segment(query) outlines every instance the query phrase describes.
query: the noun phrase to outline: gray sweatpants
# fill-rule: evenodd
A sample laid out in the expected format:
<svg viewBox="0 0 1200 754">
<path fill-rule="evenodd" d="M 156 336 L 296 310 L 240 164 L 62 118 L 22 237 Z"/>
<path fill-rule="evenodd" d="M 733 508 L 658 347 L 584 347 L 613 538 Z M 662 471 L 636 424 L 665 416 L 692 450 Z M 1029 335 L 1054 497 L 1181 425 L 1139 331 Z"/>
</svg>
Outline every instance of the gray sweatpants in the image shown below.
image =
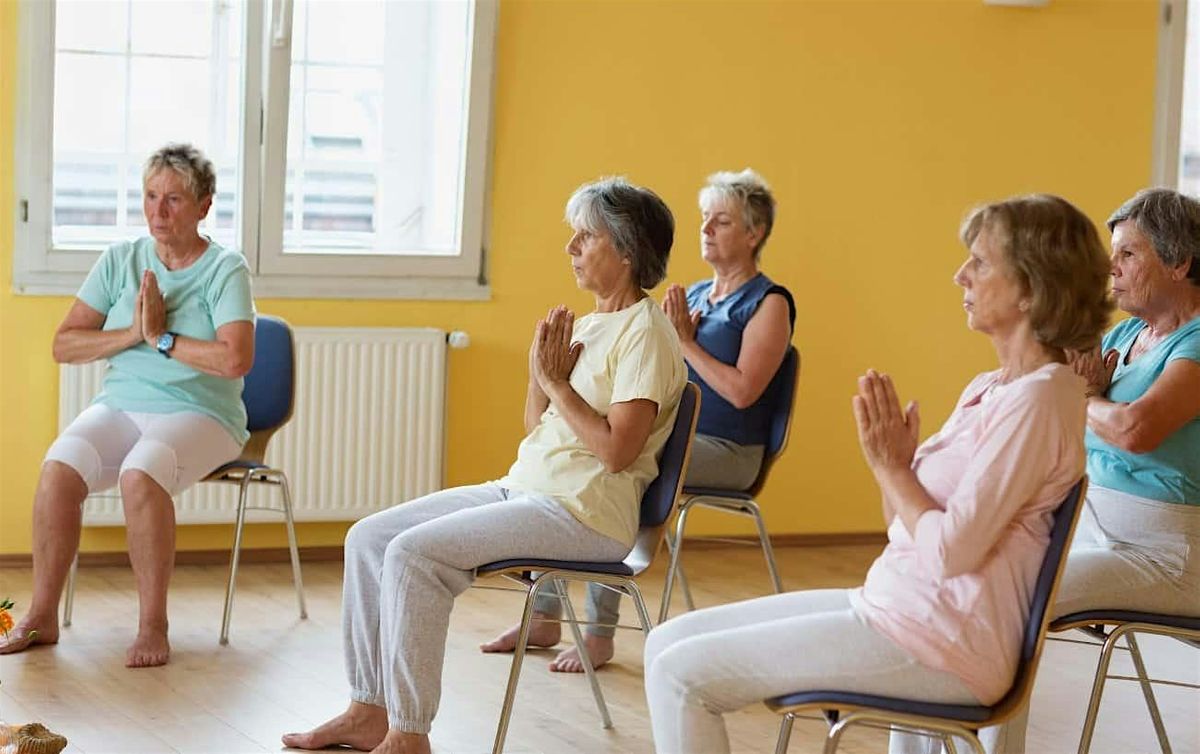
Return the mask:
<svg viewBox="0 0 1200 754">
<path fill-rule="evenodd" d="M 356 523 L 346 536 L 343 606 L 343 630 L 346 668 L 353 700 L 386 708 L 391 729 L 426 734 L 437 711 L 448 624 L 454 598 L 471 585 L 476 567 L 495 561 L 523 557 L 546 559 L 620 561 L 628 554 L 629 546 L 595 532 L 574 518 L 565 508 L 547 496 L 512 492 L 492 483 L 440 491 L 375 514 Z"/>
<path fill-rule="evenodd" d="M 725 439 L 706 435 L 696 435 L 693 441 L 690 464 L 685 478 L 685 485 L 689 486 L 736 490 L 746 490 L 757 479 L 764 455 L 764 446 L 742 446 Z M 596 636 L 613 637 L 619 618 L 621 594 L 597 584 L 588 584 L 585 606 L 587 619 L 592 624 L 585 627 L 588 633 Z M 537 612 L 557 618 L 561 617 L 562 603 L 553 587 L 542 589 L 534 603 Z"/>
<path fill-rule="evenodd" d="M 645 646 L 645 683 L 656 750 L 660 754 L 723 754 L 730 749 L 722 715 L 772 697 L 806 689 L 821 689 L 908 697 L 942 703 L 977 704 L 974 696 L 957 677 L 922 665 L 891 640 L 869 627 L 853 610 L 846 589 L 828 589 L 786 593 L 689 612 L 668 621 L 651 631 Z"/>
<path fill-rule="evenodd" d="M 1167 503 L 1141 498 L 1094 485 L 1089 489 L 1052 611 L 1054 618 L 1091 609 L 1114 608 L 1200 617 L 1200 506 Z M 1024 754 L 1028 719 L 1027 708 L 1003 725 L 981 730 L 981 739 L 990 754 Z M 935 754 L 940 745 L 925 738 L 892 735 L 891 754 Z M 1086 696 L 1090 689 L 1079 689 Z"/>
</svg>

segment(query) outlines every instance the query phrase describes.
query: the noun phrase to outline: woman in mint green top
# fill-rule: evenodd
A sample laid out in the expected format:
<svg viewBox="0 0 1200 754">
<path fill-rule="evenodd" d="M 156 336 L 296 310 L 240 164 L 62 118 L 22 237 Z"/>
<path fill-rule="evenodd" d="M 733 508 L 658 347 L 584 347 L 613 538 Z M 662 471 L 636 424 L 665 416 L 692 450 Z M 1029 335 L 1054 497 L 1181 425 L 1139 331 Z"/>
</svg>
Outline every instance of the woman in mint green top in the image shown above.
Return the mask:
<svg viewBox="0 0 1200 754">
<path fill-rule="evenodd" d="M 223 249 L 199 233 L 199 224 L 211 209 L 216 174 L 210 161 L 191 145 L 171 144 L 152 154 L 143 172 L 143 209 L 151 236 L 111 246 L 99 257 L 54 337 L 53 356 L 60 364 L 108 360 L 102 392 L 63 432 L 47 452 L 35 496 L 33 536 L 34 592 L 28 613 L 0 644 L 0 655 L 57 642 L 59 631 L 56 612 L 65 577 L 79 545 L 82 503 L 88 494 L 119 485 L 124 505 L 129 552 L 139 592 L 139 632 L 125 654 L 127 667 L 163 665 L 169 658 L 166 597 L 174 556 L 174 514 L 172 498 L 219 466 L 236 458 L 248 437 L 245 410 L 241 401 L 242 379 L 253 361 L 255 316 L 247 266 L 241 254 Z"/>
<path fill-rule="evenodd" d="M 1075 356 L 1073 366 L 1089 383 L 1086 439 L 1089 488 L 1057 596 L 1053 617 L 1101 608 L 1200 617 L 1200 202 L 1172 190 L 1152 189 L 1139 192 L 1113 213 L 1107 223 L 1112 235 L 1112 287 L 1117 306 L 1132 316 L 1112 329 L 1095 352 Z M 1025 751 L 1026 712 L 984 735 L 991 754 L 1017 754 Z"/>
</svg>

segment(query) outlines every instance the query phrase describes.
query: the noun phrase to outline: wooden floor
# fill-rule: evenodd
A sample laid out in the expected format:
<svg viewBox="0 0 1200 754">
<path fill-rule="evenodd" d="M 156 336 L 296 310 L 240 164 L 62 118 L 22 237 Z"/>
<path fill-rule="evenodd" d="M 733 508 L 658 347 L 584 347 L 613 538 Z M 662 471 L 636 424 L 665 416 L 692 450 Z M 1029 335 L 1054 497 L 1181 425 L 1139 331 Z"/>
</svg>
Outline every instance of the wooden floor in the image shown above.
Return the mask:
<svg viewBox="0 0 1200 754">
<path fill-rule="evenodd" d="M 123 654 L 135 626 L 136 600 L 130 571 L 122 568 L 81 568 L 73 626 L 58 646 L 0 658 L 0 720 L 11 723 L 41 721 L 70 738 L 69 752 L 103 753 L 168 752 L 234 754 L 280 750 L 280 733 L 307 728 L 346 706 L 347 688 L 343 677 L 339 623 L 341 566 L 316 562 L 305 567 L 310 619 L 299 622 L 286 565 L 249 565 L 242 568 L 230 646 L 217 646 L 225 570 L 208 566 L 180 567 L 171 592 L 173 659 L 167 667 L 133 671 L 122 667 Z M 643 694 L 640 633 L 622 632 L 615 663 L 600 673 L 616 728 L 602 731 L 584 677 L 548 673 L 549 651 L 534 653 L 527 660 L 509 738 L 510 752 L 650 752 L 652 748 Z M 453 615 L 447 653 L 441 709 L 432 734 L 435 752 L 489 752 L 509 665 L 509 656 L 482 656 L 475 647 L 517 619 L 522 601 L 517 595 L 473 588 L 460 599 Z M 1074 752 L 1096 656 L 1093 648 L 1052 642 L 1040 671 L 1028 744 L 1030 754 Z M 749 548 L 695 550 L 686 556 L 698 603 L 711 604 L 762 594 L 768 585 L 758 554 Z M 782 548 L 777 555 L 787 588 L 858 585 L 878 548 L 869 546 Z M 1146 711 L 1134 684 L 1110 683 L 1092 752 L 1106 754 L 1159 751 Z M 1200 692 L 1164 687 L 1158 696 L 1177 754 L 1200 753 Z M 773 752 L 778 719 L 759 705 L 727 718 L 736 752 Z M 1169 640 L 1141 640 L 1152 672 L 1191 682 L 1200 682 L 1200 653 Z M 0 597 L 9 596 L 21 607 L 29 602 L 30 570 L 10 568 L 0 573 Z M 843 739 L 846 754 L 887 751 L 884 733 L 860 730 Z M 821 724 L 800 721 L 793 736 L 791 752 L 820 752 Z M 663 571 L 648 574 L 643 586 L 654 613 Z"/>
</svg>

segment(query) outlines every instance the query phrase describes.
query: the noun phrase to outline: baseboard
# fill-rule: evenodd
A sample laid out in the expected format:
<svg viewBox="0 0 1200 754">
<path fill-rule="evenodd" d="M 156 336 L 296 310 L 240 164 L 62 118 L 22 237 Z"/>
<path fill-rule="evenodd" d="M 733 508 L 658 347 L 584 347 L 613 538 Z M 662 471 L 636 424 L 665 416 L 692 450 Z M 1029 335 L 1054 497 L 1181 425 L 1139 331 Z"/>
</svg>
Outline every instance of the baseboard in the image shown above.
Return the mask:
<svg viewBox="0 0 1200 754">
<path fill-rule="evenodd" d="M 855 533 L 787 534 L 771 536 L 771 542 L 775 548 L 862 545 L 886 545 L 886 534 L 877 532 Z M 175 561 L 177 565 L 204 565 L 227 564 L 229 560 L 229 549 L 177 551 Z M 685 549 L 713 549 L 731 546 L 731 543 L 757 545 L 758 539 L 752 535 L 738 535 L 727 537 L 685 537 Z M 244 549 L 241 555 L 240 563 L 287 563 L 289 559 L 287 547 Z M 80 565 L 85 567 L 116 566 L 128 566 L 129 562 L 126 551 L 109 552 L 80 552 Z M 302 562 L 341 561 L 343 554 L 342 546 L 299 547 Z M 0 567 L 31 567 L 33 557 L 29 554 L 0 554 Z"/>
</svg>

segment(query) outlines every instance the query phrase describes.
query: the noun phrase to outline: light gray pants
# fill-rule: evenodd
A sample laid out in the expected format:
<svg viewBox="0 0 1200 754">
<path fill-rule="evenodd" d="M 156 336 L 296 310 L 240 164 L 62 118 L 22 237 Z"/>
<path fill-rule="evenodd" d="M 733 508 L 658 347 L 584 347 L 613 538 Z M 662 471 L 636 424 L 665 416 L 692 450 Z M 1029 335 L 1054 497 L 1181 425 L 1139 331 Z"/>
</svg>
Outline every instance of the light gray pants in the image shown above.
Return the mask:
<svg viewBox="0 0 1200 754">
<path fill-rule="evenodd" d="M 353 701 L 386 707 L 390 728 L 413 733 L 428 733 L 439 704 L 445 644 L 453 599 L 472 584 L 475 568 L 491 562 L 522 557 L 545 559 L 619 561 L 628 554 L 629 546 L 602 535 L 584 525 L 553 499 L 542 495 L 515 493 L 492 483 L 441 491 L 375 514 L 356 523 L 346 536 L 343 606 L 343 629 L 346 668 Z"/>
<path fill-rule="evenodd" d="M 1200 617 L 1200 506 L 1166 503 L 1138 497 L 1094 485 L 1089 490 L 1060 584 L 1052 614 L 1054 618 L 1091 609 L 1112 608 Z M 1024 710 L 1004 725 L 982 730 L 981 738 L 989 754 L 1024 754 L 1029 709 Z M 938 744 L 911 736 L 893 736 L 892 754 L 935 754 Z"/>
<path fill-rule="evenodd" d="M 645 682 L 656 750 L 660 754 L 722 754 L 730 750 L 722 715 L 772 697 L 810 688 L 908 697 L 939 703 L 978 704 L 977 700 L 956 676 L 924 666 L 888 638 L 869 627 L 852 609 L 846 589 L 828 589 L 785 593 L 686 613 L 653 629 L 645 646 Z"/>
<path fill-rule="evenodd" d="M 741 491 L 749 488 L 756 480 L 762 465 L 764 450 L 763 445 L 743 446 L 722 438 L 697 434 L 693 441 L 690 464 L 685 478 L 685 486 L 708 487 Z M 585 607 L 587 619 L 591 624 L 585 628 L 589 634 L 611 638 L 615 633 L 615 627 L 619 620 L 621 593 L 597 584 L 588 584 Z M 535 611 L 557 618 L 561 618 L 562 604 L 557 592 L 552 588 L 543 588 L 535 602 Z"/>
</svg>

